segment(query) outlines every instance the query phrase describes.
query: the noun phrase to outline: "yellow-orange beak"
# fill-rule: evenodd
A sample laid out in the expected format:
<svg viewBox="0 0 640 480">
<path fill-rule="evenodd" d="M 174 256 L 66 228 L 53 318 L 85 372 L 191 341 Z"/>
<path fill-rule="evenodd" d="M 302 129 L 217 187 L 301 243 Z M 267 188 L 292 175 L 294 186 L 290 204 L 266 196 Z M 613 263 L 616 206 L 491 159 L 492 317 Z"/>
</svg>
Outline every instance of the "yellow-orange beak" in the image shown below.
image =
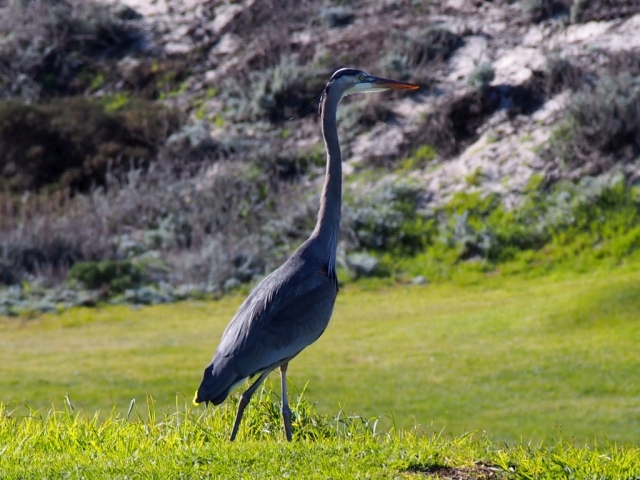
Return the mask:
<svg viewBox="0 0 640 480">
<path fill-rule="evenodd" d="M 372 77 L 371 81 L 370 83 L 376 88 L 392 89 L 401 90 L 415 90 L 420 88 L 418 85 L 379 77 Z"/>
</svg>

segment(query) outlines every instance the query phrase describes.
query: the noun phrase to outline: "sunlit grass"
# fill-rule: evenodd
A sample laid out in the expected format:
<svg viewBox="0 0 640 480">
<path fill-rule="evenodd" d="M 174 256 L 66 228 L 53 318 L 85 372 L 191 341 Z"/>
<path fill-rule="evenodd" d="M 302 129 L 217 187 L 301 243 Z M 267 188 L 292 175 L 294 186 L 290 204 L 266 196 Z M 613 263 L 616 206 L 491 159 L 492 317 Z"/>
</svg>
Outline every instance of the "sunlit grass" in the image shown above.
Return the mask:
<svg viewBox="0 0 640 480">
<path fill-rule="evenodd" d="M 599 478 L 632 479 L 640 475 L 640 448 L 610 443 L 592 443 L 582 446 L 562 439 L 548 444 L 497 443 L 480 434 L 449 437 L 415 430 L 380 434 L 373 431 L 371 424 L 358 418 L 342 418 L 338 420 L 320 415 L 307 401 L 294 401 L 294 443 L 286 444 L 278 427 L 279 413 L 267 399 L 259 399 L 250 405 L 245 415 L 245 427 L 236 443 L 226 440 L 227 428 L 233 417 L 233 409 L 225 406 L 206 413 L 190 410 L 187 404 L 178 413 L 159 413 L 150 398 L 146 405 L 134 406 L 125 412 L 113 411 L 104 418 L 74 413 L 71 402 L 62 409 L 52 409 L 33 412 L 22 418 L 0 406 L 0 473 L 3 480 L 31 478 L 315 478 L 411 478 L 428 473 L 442 474 L 441 478 L 486 478 L 487 472 L 502 478 Z"/>
<path fill-rule="evenodd" d="M 467 285 L 455 283 L 421 286 L 364 288 L 349 285 L 341 291 L 332 323 L 321 339 L 293 361 L 289 370 L 291 380 L 299 390 L 307 384 L 306 393 L 322 413 L 355 412 L 367 418 L 383 416 L 378 428 L 412 429 L 418 423 L 428 431 L 443 431 L 443 435 L 460 435 L 469 431 L 485 431 L 491 439 L 540 440 L 562 436 L 584 442 L 596 438 L 640 444 L 640 354 L 637 346 L 640 335 L 640 273 L 631 268 L 541 276 L 527 280 L 521 276 L 484 277 L 484 281 Z M 77 410 L 84 410 L 90 417 L 98 409 L 104 418 L 113 407 L 125 412 L 134 397 L 139 403 L 151 394 L 162 411 L 175 411 L 175 395 L 189 401 L 224 328 L 242 299 L 235 297 L 207 303 L 189 302 L 134 310 L 128 307 L 80 308 L 58 315 L 0 321 L 0 400 L 12 407 L 48 408 L 68 395 Z"/>
</svg>

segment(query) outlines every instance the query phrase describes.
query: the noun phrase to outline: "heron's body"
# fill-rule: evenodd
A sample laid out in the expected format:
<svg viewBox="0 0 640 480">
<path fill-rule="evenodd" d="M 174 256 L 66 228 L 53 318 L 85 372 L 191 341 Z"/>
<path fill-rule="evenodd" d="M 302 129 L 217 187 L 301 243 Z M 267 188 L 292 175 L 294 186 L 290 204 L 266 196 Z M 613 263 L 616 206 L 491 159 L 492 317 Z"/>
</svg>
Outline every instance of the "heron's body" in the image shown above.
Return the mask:
<svg viewBox="0 0 640 480">
<path fill-rule="evenodd" d="M 232 387 L 246 379 L 267 370 L 271 371 L 298 354 L 301 350 L 318 339 L 328 325 L 338 291 L 335 273 L 328 270 L 327 261 L 317 254 L 317 239 L 312 238 L 306 242 L 279 268 L 266 277 L 252 292 L 243 303 L 224 332 L 211 364 L 211 383 L 216 386 L 209 393 L 212 403 L 219 404 L 225 399 Z"/>
<path fill-rule="evenodd" d="M 276 368 L 280 368 L 282 392 L 282 412 L 287 439 L 291 441 L 291 413 L 288 406 L 286 386 L 286 373 L 288 362 L 306 347 L 318 339 L 329 323 L 338 291 L 336 272 L 336 253 L 340 220 L 342 181 L 342 162 L 337 130 L 336 117 L 338 104 L 345 95 L 391 89 L 416 89 L 416 85 L 378 78 L 357 70 L 343 69 L 335 72 L 325 89 L 322 102 L 322 129 L 327 151 L 327 168 L 316 227 L 311 235 L 282 266 L 265 278 L 252 292 L 243 303 L 224 332 L 220 343 L 209 366 L 205 369 L 202 382 L 196 394 L 194 403 L 211 402 L 216 405 L 222 403 L 235 385 L 252 376 L 259 375 L 258 379 L 242 394 L 230 439 L 235 438 L 243 412 L 252 395 L 267 375 Z"/>
</svg>

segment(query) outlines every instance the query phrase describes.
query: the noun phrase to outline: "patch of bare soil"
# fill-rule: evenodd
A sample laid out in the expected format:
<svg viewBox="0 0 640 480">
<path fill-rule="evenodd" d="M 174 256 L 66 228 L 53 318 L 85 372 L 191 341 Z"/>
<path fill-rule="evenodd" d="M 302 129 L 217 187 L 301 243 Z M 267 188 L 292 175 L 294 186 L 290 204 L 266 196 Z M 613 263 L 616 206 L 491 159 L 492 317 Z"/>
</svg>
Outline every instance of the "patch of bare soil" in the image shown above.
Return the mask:
<svg viewBox="0 0 640 480">
<path fill-rule="evenodd" d="M 409 469 L 407 473 L 422 476 L 429 478 L 436 478 L 446 480 L 497 480 L 505 478 L 504 472 L 497 467 L 481 463 L 470 466 L 460 467 L 435 466 L 427 467 L 418 467 Z"/>
</svg>

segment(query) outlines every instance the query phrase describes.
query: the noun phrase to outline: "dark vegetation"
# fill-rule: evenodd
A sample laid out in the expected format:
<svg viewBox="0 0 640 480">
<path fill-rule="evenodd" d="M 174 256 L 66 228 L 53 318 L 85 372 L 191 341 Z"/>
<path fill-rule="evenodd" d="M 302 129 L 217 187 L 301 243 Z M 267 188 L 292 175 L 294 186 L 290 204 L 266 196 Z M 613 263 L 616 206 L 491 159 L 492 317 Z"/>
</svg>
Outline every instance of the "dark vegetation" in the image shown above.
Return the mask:
<svg viewBox="0 0 640 480">
<path fill-rule="evenodd" d="M 481 64 L 472 73 L 468 82 L 473 88 L 469 91 L 451 99 L 427 119 L 411 137 L 407 145 L 410 150 L 424 144 L 434 146 L 441 158 L 449 158 L 457 154 L 465 147 L 477 139 L 479 127 L 484 124 L 488 117 L 500 109 L 505 109 L 510 117 L 531 114 L 543 104 L 549 93 L 547 85 L 565 81 L 563 75 L 557 74 L 561 78 L 552 80 L 543 72 L 534 72 L 531 78 L 521 85 L 489 85 L 495 76 L 493 70 L 488 64 Z"/>
<path fill-rule="evenodd" d="M 104 98 L 95 100 L 88 97 L 58 97 L 41 104 L 28 104 L 14 100 L 0 102 L 0 189 L 15 193 L 27 191 L 38 191 L 44 187 L 52 189 L 69 188 L 72 192 L 87 191 L 94 185 L 104 185 L 108 168 L 115 173 L 129 170 L 132 159 L 138 164 L 146 164 L 157 155 L 159 149 L 169 135 L 174 132 L 179 124 L 179 115 L 155 103 L 139 99 Z"/>
<path fill-rule="evenodd" d="M 402 80 L 406 80 L 425 70 L 426 66 L 433 66 L 448 59 L 456 49 L 463 45 L 464 41 L 461 36 L 441 27 L 431 26 L 424 28 L 417 28 L 406 31 L 393 31 L 390 40 L 390 46 L 387 55 L 383 57 L 380 63 L 384 72 Z M 419 78 L 413 81 L 424 81 L 428 79 L 418 74 Z"/>
<path fill-rule="evenodd" d="M 571 9 L 571 21 L 575 23 L 583 23 L 595 20 L 607 20 L 627 17 L 635 14 L 640 11 L 640 3 L 636 0 L 574 0 Z"/>
<path fill-rule="evenodd" d="M 0 5 L 0 199 L 0 285 L 21 285 L 14 297 L 69 280 L 68 286 L 94 290 L 89 302 L 119 298 L 149 303 L 198 294 L 219 294 L 251 282 L 278 265 L 313 228 L 317 204 L 317 182 L 324 170 L 322 143 L 299 149 L 291 141 L 317 134 L 314 106 L 298 118 L 294 129 L 288 120 L 313 103 L 333 69 L 349 65 L 422 84 L 424 94 L 438 98 L 438 106 L 406 139 L 394 159 L 366 159 L 354 188 L 346 191 L 341 265 L 352 277 L 421 275 L 430 279 L 447 278 L 458 269 L 489 271 L 546 265 L 572 254 L 621 262 L 638 248 L 638 196 L 626 169 L 640 156 L 640 61 L 636 51 L 611 55 L 595 51 L 571 58 L 550 51 L 546 67 L 519 85 L 497 85 L 491 63 L 480 63 L 466 79 L 467 88 L 440 96 L 439 88 L 450 58 L 475 31 L 452 31 L 427 20 L 438 8 L 424 4 L 405 26 L 391 30 L 375 20 L 358 29 L 366 4 L 322 9 L 310 2 L 256 2 L 216 34 L 201 25 L 188 30 L 200 46 L 188 55 L 169 55 L 146 34 L 135 11 L 90 2 L 34 0 Z M 567 117 L 539 152 L 546 166 L 515 208 L 507 210 L 497 195 L 458 194 L 445 205 L 431 206 L 418 183 L 384 177 L 424 169 L 455 156 L 476 139 L 487 120 L 502 110 L 513 120 L 534 113 L 547 99 L 568 91 Z M 345 100 L 339 119 L 343 143 L 383 122 L 396 122 L 389 96 Z M 570 15 L 573 22 L 587 21 L 602 2 L 534 0 L 520 3 L 530 22 L 552 21 Z M 192 80 L 221 34 L 236 35 L 245 42 L 234 55 L 235 67 L 218 76 L 214 87 Z M 303 25 L 318 39 L 312 43 L 297 41 L 295 33 Z M 0 296 L 0 311 L 15 313 L 22 309 Z M 63 293 L 48 297 L 49 306 L 66 301 Z M 210 124 L 224 133 L 212 139 Z M 203 9 L 204 18 L 214 18 L 213 10 Z M 393 18 L 394 10 L 375 12 Z"/>
<path fill-rule="evenodd" d="M 434 146 L 440 155 L 445 158 L 449 158 L 461 151 L 464 146 L 477 138 L 477 130 L 489 115 L 496 111 L 500 104 L 500 92 L 493 86 L 472 91 L 454 99 L 427 119 L 413 137 L 413 143 L 417 145 L 425 143 Z"/>
<path fill-rule="evenodd" d="M 557 77 L 560 85 L 567 85 L 573 92 L 567 104 L 566 119 L 554 132 L 546 149 L 540 155 L 552 164 L 590 175 L 595 175 L 609 170 L 616 165 L 622 167 L 631 166 L 640 153 L 640 62 L 637 52 L 629 52 L 609 57 L 601 64 L 598 72 L 581 69 L 565 59 L 555 59 L 551 62 L 551 69 L 559 62 L 566 74 Z"/>
<path fill-rule="evenodd" d="M 622 74 L 615 77 L 603 75 L 592 85 L 588 85 L 576 93 L 573 98 L 568 110 L 570 126 L 570 133 L 580 154 L 587 155 L 593 151 L 616 154 L 618 160 L 633 160 L 640 152 L 640 99 L 640 78 L 634 78 L 627 74 Z"/>
<path fill-rule="evenodd" d="M 26 1 L 18 0 L 5 3 L 0 20 L 0 38 L 4 38 L 0 46 L 0 99 L 19 98 L 32 101 L 44 97 L 80 94 L 90 88 L 98 88 L 110 71 L 115 59 L 134 50 L 144 48 L 144 37 L 135 24 L 136 13 L 126 8 L 107 7 L 93 1 L 63 0 L 50 1 L 44 0 Z"/>
<path fill-rule="evenodd" d="M 573 23 L 585 23 L 591 21 L 600 21 L 627 17 L 635 14 L 640 11 L 640 4 L 635 0 L 522 0 L 522 6 L 523 10 L 528 17 L 534 22 L 539 22 L 556 17 L 565 17 Z"/>
<path fill-rule="evenodd" d="M 571 60 L 557 53 L 549 54 L 545 71 L 534 71 L 531 77 L 521 85 L 489 85 L 494 77 L 492 68 L 487 64 L 480 64 L 471 74 L 468 81 L 472 89 L 448 100 L 433 114 L 427 117 L 421 126 L 409 139 L 405 147 L 407 153 L 424 144 L 433 145 L 441 158 L 450 158 L 478 138 L 478 129 L 488 117 L 500 109 L 506 110 L 509 116 L 528 115 L 536 111 L 546 100 L 559 93 L 568 90 L 573 93 L 568 104 L 568 119 L 551 141 L 553 154 L 542 155 L 547 157 L 555 155 L 564 160 L 583 164 L 590 160 L 611 163 L 613 154 L 617 160 L 634 160 L 640 153 L 637 142 L 640 129 L 640 113 L 638 99 L 638 90 L 640 83 L 640 57 L 636 51 L 630 51 L 608 56 L 595 53 L 584 58 Z M 608 169 L 592 169 L 587 173 L 593 175 Z"/>
<path fill-rule="evenodd" d="M 528 15 L 533 22 L 538 22 L 561 15 L 569 15 L 572 0 L 524 0 L 522 4 L 524 12 Z"/>
</svg>

